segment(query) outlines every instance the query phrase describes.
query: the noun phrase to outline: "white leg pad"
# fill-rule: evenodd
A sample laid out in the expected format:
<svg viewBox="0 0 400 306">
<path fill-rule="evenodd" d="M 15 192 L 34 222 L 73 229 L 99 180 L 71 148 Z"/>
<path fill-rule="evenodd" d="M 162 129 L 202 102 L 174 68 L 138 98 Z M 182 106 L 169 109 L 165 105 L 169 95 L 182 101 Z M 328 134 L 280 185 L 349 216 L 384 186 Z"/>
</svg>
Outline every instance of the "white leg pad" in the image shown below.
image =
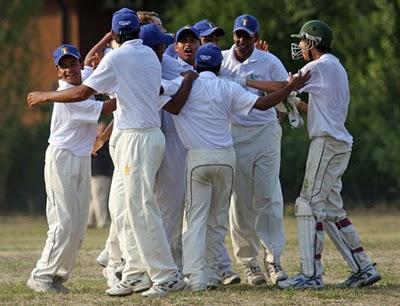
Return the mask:
<svg viewBox="0 0 400 306">
<path fill-rule="evenodd" d="M 350 248 L 349 248 L 343 240 L 341 235 L 340 232 L 337 227 L 333 222 L 327 221 L 325 219 L 324 223 L 324 227 L 326 232 L 333 243 L 339 251 L 343 257 L 354 273 L 356 273 L 359 271 L 359 267 L 357 263 L 354 258 Z"/>
<path fill-rule="evenodd" d="M 301 198 L 297 198 L 295 205 L 295 215 L 297 219 L 297 228 L 299 245 L 300 259 L 301 267 L 304 274 L 308 277 L 312 277 L 315 273 L 315 246 L 316 226 L 316 222 L 309 204 Z"/>
</svg>

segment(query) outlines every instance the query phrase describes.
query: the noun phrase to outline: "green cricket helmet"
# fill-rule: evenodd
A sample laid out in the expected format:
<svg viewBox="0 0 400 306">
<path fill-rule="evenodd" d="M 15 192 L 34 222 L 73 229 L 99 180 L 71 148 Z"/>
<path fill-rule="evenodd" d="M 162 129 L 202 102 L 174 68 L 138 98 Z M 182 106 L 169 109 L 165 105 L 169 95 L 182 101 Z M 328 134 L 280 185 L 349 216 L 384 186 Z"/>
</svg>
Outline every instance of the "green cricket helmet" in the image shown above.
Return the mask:
<svg viewBox="0 0 400 306">
<path fill-rule="evenodd" d="M 299 34 L 292 34 L 291 37 L 305 40 L 309 46 L 308 50 L 310 50 L 316 46 L 321 46 L 332 49 L 333 47 L 333 34 L 332 30 L 329 25 L 322 21 L 318 20 L 312 20 L 305 23 L 300 30 Z M 302 58 L 301 47 L 300 49 L 299 44 L 292 43 L 291 48 L 292 58 L 297 59 Z"/>
</svg>

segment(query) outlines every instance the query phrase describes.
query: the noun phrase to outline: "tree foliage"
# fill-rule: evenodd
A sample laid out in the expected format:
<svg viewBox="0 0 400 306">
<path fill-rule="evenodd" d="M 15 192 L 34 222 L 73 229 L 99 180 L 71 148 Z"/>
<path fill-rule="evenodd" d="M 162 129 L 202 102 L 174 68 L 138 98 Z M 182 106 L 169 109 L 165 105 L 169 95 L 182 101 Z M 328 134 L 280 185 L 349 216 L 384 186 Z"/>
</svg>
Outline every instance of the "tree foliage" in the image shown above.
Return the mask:
<svg viewBox="0 0 400 306">
<path fill-rule="evenodd" d="M 29 163 L 37 153 L 35 148 L 26 146 L 26 142 L 30 137 L 34 140 L 37 130 L 30 131 L 21 124 L 22 113 L 26 110 L 25 100 L 28 78 L 27 71 L 34 54 L 31 36 L 32 28 L 28 26 L 33 15 L 41 5 L 41 1 L 29 0 L 15 0 L 13 1 L 1 1 L 0 6 L 0 48 L 1 52 L 0 61 L 0 90 L 1 94 L 0 107 L 0 138 L 1 142 L 0 149 L 0 208 L 10 208 L 8 201 L 18 199 L 27 189 L 22 178 L 32 175 L 32 165 Z M 10 185 L 19 187 L 14 189 L 15 193 L 11 194 L 9 187 Z M 17 169 L 22 172 L 16 174 Z M 17 181 L 11 182 L 12 178 Z M 38 171 L 34 172 L 38 176 Z"/>
</svg>

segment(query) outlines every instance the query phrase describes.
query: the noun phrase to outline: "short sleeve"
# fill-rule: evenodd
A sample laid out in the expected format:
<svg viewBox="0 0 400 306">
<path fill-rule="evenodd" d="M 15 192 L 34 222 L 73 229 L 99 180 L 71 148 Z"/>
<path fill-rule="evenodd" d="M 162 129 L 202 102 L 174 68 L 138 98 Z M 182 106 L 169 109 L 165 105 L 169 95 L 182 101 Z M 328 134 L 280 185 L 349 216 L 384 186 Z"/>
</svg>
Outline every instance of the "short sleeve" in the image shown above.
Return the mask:
<svg viewBox="0 0 400 306">
<path fill-rule="evenodd" d="M 112 64 L 110 57 L 105 57 L 100 63 L 98 67 L 94 71 L 85 81 L 84 79 L 83 85 L 87 86 L 99 93 L 110 93 L 116 91 L 117 83 L 117 78 L 116 73 Z"/>
<path fill-rule="evenodd" d="M 309 79 L 304 87 L 298 90 L 299 93 L 305 92 L 313 94 L 317 93 L 323 86 L 323 82 L 321 74 L 317 66 L 315 65 L 309 65 L 313 63 L 310 63 L 302 68 L 300 71 L 303 75 L 309 71 L 310 71 L 311 75 Z"/>
<path fill-rule="evenodd" d="M 228 91 L 230 94 L 231 107 L 232 113 L 239 115 L 248 116 L 250 112 L 253 108 L 255 104 L 259 97 L 253 93 L 246 90 L 238 84 L 227 80 Z"/>
</svg>

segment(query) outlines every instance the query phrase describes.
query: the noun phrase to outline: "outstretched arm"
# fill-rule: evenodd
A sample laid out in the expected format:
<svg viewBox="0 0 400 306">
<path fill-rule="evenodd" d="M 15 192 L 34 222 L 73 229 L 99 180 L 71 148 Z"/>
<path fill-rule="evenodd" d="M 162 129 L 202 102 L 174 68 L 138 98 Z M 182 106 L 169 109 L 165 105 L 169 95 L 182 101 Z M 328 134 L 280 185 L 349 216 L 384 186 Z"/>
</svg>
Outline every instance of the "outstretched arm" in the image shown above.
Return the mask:
<svg viewBox="0 0 400 306">
<path fill-rule="evenodd" d="M 177 115 L 178 115 L 185 104 L 190 94 L 193 82 L 198 76 L 197 72 L 192 71 L 188 71 L 184 73 L 184 78 L 183 80 L 180 88 L 173 98 L 166 104 L 164 105 L 163 109 L 172 114 Z"/>
<path fill-rule="evenodd" d="M 41 104 L 55 101 L 69 103 L 82 101 L 87 99 L 95 93 L 93 89 L 87 86 L 83 85 L 78 85 L 80 86 L 75 86 L 64 90 L 58 91 L 38 91 L 30 92 L 27 96 L 27 103 L 30 108 L 33 108 L 38 105 Z"/>
<path fill-rule="evenodd" d="M 286 86 L 289 83 L 286 81 L 268 81 L 252 80 L 248 80 L 250 79 L 246 80 L 246 86 L 254 88 L 260 90 L 270 92 L 276 91 Z"/>
<path fill-rule="evenodd" d="M 291 92 L 299 89 L 303 87 L 310 77 L 310 71 L 303 75 L 299 72 L 298 76 L 291 78 L 290 79 L 286 86 L 281 89 L 263 97 L 260 97 L 254 105 L 254 108 L 262 110 L 265 110 L 272 107 L 276 105 L 288 97 Z"/>
</svg>

